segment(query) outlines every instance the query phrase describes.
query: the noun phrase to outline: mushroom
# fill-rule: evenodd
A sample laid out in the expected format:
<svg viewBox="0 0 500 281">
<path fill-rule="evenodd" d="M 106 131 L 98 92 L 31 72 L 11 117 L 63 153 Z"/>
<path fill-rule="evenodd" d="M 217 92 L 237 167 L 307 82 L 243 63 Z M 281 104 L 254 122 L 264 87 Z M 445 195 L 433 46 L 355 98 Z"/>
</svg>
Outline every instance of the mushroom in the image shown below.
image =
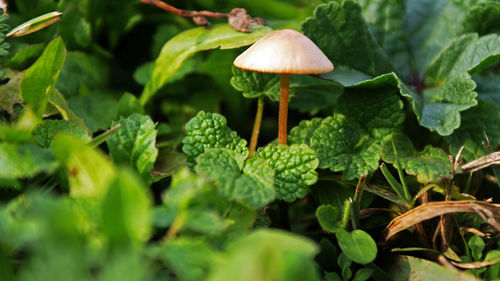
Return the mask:
<svg viewBox="0 0 500 281">
<path fill-rule="evenodd" d="M 284 29 L 272 32 L 259 40 L 236 58 L 233 64 L 237 67 L 246 70 L 269 73 L 280 73 L 280 100 L 279 115 L 278 138 L 278 144 L 287 145 L 287 121 L 289 86 L 289 74 L 319 74 L 332 71 L 334 67 L 332 63 L 320 49 L 307 37 L 301 33 L 290 29 Z"/>
</svg>

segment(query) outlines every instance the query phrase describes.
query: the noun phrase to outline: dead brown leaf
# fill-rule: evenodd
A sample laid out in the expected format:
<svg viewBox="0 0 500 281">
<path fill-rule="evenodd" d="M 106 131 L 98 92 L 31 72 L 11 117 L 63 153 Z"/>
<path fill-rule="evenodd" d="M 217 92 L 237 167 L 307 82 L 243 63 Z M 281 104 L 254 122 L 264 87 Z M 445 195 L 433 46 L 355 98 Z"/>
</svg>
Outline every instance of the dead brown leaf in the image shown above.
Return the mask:
<svg viewBox="0 0 500 281">
<path fill-rule="evenodd" d="M 489 261 L 477 262 L 465 263 L 461 263 L 453 261 L 450 263 L 457 267 L 464 269 L 475 269 L 484 267 L 492 265 L 500 262 L 500 259 L 496 259 Z"/>
<path fill-rule="evenodd" d="M 444 202 L 433 202 L 421 205 L 397 217 L 390 222 L 386 229 L 386 241 L 397 233 L 423 221 L 446 214 L 464 212 L 471 212 L 476 213 L 481 216 L 483 220 L 494 227 L 498 231 L 500 231 L 500 224 L 496 218 L 500 216 L 500 205 L 488 203 L 481 201 L 448 201 Z"/>
<path fill-rule="evenodd" d="M 461 169 L 465 171 L 472 172 L 488 167 L 492 165 L 499 165 L 500 163 L 500 151 L 496 152 L 494 152 L 470 162 L 465 164 L 461 166 Z"/>
</svg>

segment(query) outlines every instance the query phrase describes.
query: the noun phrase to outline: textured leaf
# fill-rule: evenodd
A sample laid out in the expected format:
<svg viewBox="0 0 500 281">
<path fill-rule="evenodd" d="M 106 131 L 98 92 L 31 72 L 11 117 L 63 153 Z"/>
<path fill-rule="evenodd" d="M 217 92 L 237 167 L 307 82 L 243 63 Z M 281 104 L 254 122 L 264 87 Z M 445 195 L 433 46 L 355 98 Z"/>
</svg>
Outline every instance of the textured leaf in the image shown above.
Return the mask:
<svg viewBox="0 0 500 281">
<path fill-rule="evenodd" d="M 126 118 L 122 118 L 111 126 L 121 125 L 117 132 L 107 140 L 107 144 L 111 157 L 115 163 L 119 163 L 128 164 L 136 169 L 141 176 L 148 181 L 151 177 L 150 173 L 153 169 L 154 163 L 158 154 L 158 150 L 155 145 L 157 131 L 153 122 L 149 116 L 137 114 L 133 114 Z"/>
<path fill-rule="evenodd" d="M 301 25 L 305 35 L 315 42 L 316 44 L 335 65 L 345 65 L 369 75 L 377 75 L 390 72 L 394 69 L 383 49 L 377 43 L 370 31 L 361 13 L 361 8 L 358 3 L 348 0 L 341 3 L 334 1 L 324 4 L 318 5 L 314 13 L 314 17 L 309 18 Z"/>
<path fill-rule="evenodd" d="M 318 247 L 311 241 L 304 237 L 282 231 L 268 229 L 270 230 L 256 230 L 249 235 L 229 244 L 227 253 L 223 256 L 220 263 L 216 263 L 208 279 L 209 281 L 228 281 L 232 280 L 255 281 L 287 280 L 292 281 L 308 280 L 315 281 L 320 280 L 313 261 L 313 257 L 318 251 Z"/>
<path fill-rule="evenodd" d="M 426 146 L 422 152 L 418 153 L 414 150 L 412 142 L 404 135 L 400 133 L 386 137 L 382 145 L 382 159 L 386 162 L 394 164 L 396 167 L 401 166 L 408 174 L 417 176 L 417 180 L 422 183 L 437 182 L 441 180 L 441 177 L 450 178 L 452 167 L 449 159 L 446 153 L 442 150 L 438 148 L 430 146 Z"/>
<path fill-rule="evenodd" d="M 106 192 L 109 185 L 115 178 L 116 171 L 114 167 L 105 155 L 89 146 L 78 139 L 70 136 L 62 135 L 58 135 L 53 139 L 51 147 L 55 157 L 63 164 L 68 175 L 68 179 L 70 188 L 70 196 L 77 198 L 81 197 L 86 198 L 91 197 L 96 198 L 102 198 Z"/>
<path fill-rule="evenodd" d="M 314 151 L 305 144 L 295 144 L 290 146 L 278 145 L 270 145 L 264 148 L 260 148 L 254 156 L 264 159 L 274 169 L 275 173 L 274 183 L 277 193 L 277 198 L 290 202 L 294 201 L 298 198 L 303 198 L 308 192 L 308 187 L 317 181 L 317 172 L 315 171 L 318 166 L 318 160 Z"/>
<path fill-rule="evenodd" d="M 340 211 L 336 208 L 330 205 L 321 205 L 317 208 L 316 212 L 316 216 L 323 230 L 331 233 L 335 233 L 341 226 L 337 222 L 340 216 Z"/>
<path fill-rule="evenodd" d="M 49 43 L 42 54 L 32 66 L 26 70 L 21 86 L 21 97 L 24 103 L 29 106 L 34 110 L 36 110 L 37 116 L 41 117 L 44 112 L 51 93 L 53 89 L 65 60 L 66 55 L 66 51 L 62 38 L 58 37 Z"/>
<path fill-rule="evenodd" d="M 500 38 L 496 35 L 489 35 L 481 37 L 474 33 L 472 34 L 466 34 L 459 37 L 450 42 L 437 56 L 428 67 L 426 73 L 425 84 L 429 86 L 442 85 L 448 80 L 456 77 L 467 71 L 476 71 L 482 69 L 495 63 L 500 59 Z"/>
<path fill-rule="evenodd" d="M 299 125 L 291 129 L 290 133 L 288 135 L 288 140 L 290 144 L 301 144 L 301 143 L 305 144 L 310 145 L 310 140 L 315 132 L 320 126 L 323 120 L 324 119 L 318 118 L 314 118 L 310 120 L 304 120 L 299 123 Z"/>
<path fill-rule="evenodd" d="M 239 137 L 236 132 L 232 131 L 227 125 L 227 121 L 222 115 L 215 113 L 207 113 L 200 111 L 197 115 L 190 120 L 185 126 L 187 133 L 186 137 L 182 140 L 183 144 L 182 151 L 188 155 L 188 163 L 191 167 L 195 166 L 195 158 L 209 148 L 227 148 L 235 152 L 238 165 L 241 167 L 248 154 L 247 142 Z"/>
<path fill-rule="evenodd" d="M 445 136 L 449 135 L 460 126 L 461 117 L 460 112 L 478 104 L 476 98 L 477 94 L 474 90 L 476 85 L 468 73 L 464 73 L 449 80 L 447 80 L 443 86 L 436 88 L 431 88 L 424 90 L 423 97 L 413 89 L 404 84 L 400 84 L 401 94 L 409 98 L 413 107 L 415 113 L 420 124 L 432 131 L 436 131 L 441 135 Z"/>
<path fill-rule="evenodd" d="M 311 140 L 311 146 L 318 155 L 319 163 L 319 168 L 329 168 L 333 171 L 342 171 L 345 178 L 350 180 L 359 177 L 365 173 L 375 171 L 378 167 L 380 145 L 377 140 L 373 139 L 358 126 L 356 122 L 350 121 L 343 115 L 337 113 L 332 116 L 325 118 L 320 126 L 315 132 Z"/>
<path fill-rule="evenodd" d="M 256 71 L 249 71 L 237 68 L 233 66 L 232 70 L 233 74 L 230 81 L 232 86 L 237 90 L 243 92 L 243 96 L 247 98 L 259 98 L 264 96 L 268 97 L 271 101 L 279 101 L 279 75 L 275 74 L 255 72 Z"/>
<path fill-rule="evenodd" d="M 367 264 L 373 261 L 377 254 L 377 247 L 375 242 L 370 235 L 362 230 L 355 230 L 350 233 L 343 229 L 339 229 L 336 233 L 339 245 L 343 253 L 353 261 L 360 264 Z"/>
<path fill-rule="evenodd" d="M 463 26 L 462 33 L 468 33 L 476 32 L 480 35 L 483 35 L 491 33 L 500 33 L 500 3 L 491 1 L 488 1 L 483 3 L 478 3 L 471 7 L 467 12 L 467 14 L 463 22 Z"/>
<path fill-rule="evenodd" d="M 23 72 L 15 72 L 10 74 L 9 80 L 6 84 L 0 85 L 0 110 L 4 110 L 8 113 L 14 118 L 18 116 L 17 115 L 14 110 L 15 105 L 22 103 L 20 96 L 20 87 L 23 76 Z"/>
<path fill-rule="evenodd" d="M 251 44 L 269 32 L 270 28 L 266 27 L 262 27 L 250 33 L 244 33 L 236 31 L 226 24 L 224 25 L 217 25 L 210 29 L 203 27 L 199 27 L 188 30 L 178 34 L 164 45 L 160 54 L 156 60 L 154 69 L 151 78 L 146 85 L 140 98 L 141 104 L 147 103 L 151 98 L 180 67 L 185 60 L 197 52 L 216 48 L 227 49 L 236 48 Z"/>
<path fill-rule="evenodd" d="M 49 151 L 28 143 L 24 144 L 13 144 L 4 142 L 0 142 L 0 168 L 0 178 L 10 180 L 32 177 L 41 172 L 52 173 L 58 166 L 57 162 Z"/>
<path fill-rule="evenodd" d="M 80 139 L 85 142 L 91 141 L 85 130 L 77 125 L 68 121 L 62 120 L 45 120 L 35 128 L 33 132 L 33 137 L 35 141 L 39 145 L 44 148 L 48 148 L 56 134 L 61 133 L 71 135 Z"/>
<path fill-rule="evenodd" d="M 261 208 L 274 199 L 275 193 L 273 182 L 274 172 L 272 168 L 262 159 L 254 158 L 247 160 L 242 175 L 234 154 L 231 150 L 225 149 L 209 149 L 197 158 L 196 172 L 216 182 L 220 192 L 225 198 L 242 202 L 252 207 Z"/>
<path fill-rule="evenodd" d="M 410 56 L 406 27 L 407 23 L 406 10 L 406 1 L 390 0 L 377 1 L 365 0 L 359 1 L 362 8 L 362 12 L 369 29 L 378 43 L 385 51 L 399 76 L 404 80 L 409 80 L 411 77 L 411 67 L 412 62 Z"/>
<path fill-rule="evenodd" d="M 419 78 L 423 78 L 426 69 L 428 65 L 434 58 L 459 32 L 462 28 L 462 23 L 466 15 L 468 8 L 473 1 L 424 0 L 420 1 L 406 1 L 407 29 L 407 35 L 409 39 L 408 43 L 413 54 L 415 70 Z"/>
<path fill-rule="evenodd" d="M 100 205 L 102 214 L 102 223 L 103 231 L 112 244 L 122 245 L 126 246 L 130 243 L 135 243 L 148 240 L 151 234 L 152 204 L 151 200 L 146 188 L 136 176 L 126 170 L 121 170 L 116 173 L 115 179 L 111 182 L 105 195 Z"/>
</svg>

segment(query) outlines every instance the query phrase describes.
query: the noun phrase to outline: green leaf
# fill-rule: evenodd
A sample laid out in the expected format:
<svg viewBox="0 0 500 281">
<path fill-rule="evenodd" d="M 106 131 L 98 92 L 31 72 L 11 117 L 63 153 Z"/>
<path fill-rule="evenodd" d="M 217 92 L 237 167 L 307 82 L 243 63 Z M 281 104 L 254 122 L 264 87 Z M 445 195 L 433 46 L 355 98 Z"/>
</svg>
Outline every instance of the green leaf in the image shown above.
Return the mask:
<svg viewBox="0 0 500 281">
<path fill-rule="evenodd" d="M 105 155 L 74 137 L 63 135 L 57 135 L 52 141 L 51 147 L 54 154 L 55 158 L 59 160 L 63 165 L 67 174 L 70 188 L 70 196 L 77 198 L 81 197 L 85 198 L 89 197 L 100 198 L 105 194 L 110 184 L 115 178 L 116 171 L 114 167 Z"/>
<path fill-rule="evenodd" d="M 331 233 L 335 233 L 339 228 L 340 226 L 337 222 L 340 216 L 340 211 L 336 208 L 330 205 L 321 205 L 317 208 L 316 212 L 316 216 L 323 230 Z"/>
<path fill-rule="evenodd" d="M 491 33 L 500 33 L 500 3 L 491 1 L 488 1 L 483 3 L 478 3 L 473 6 L 467 11 L 467 15 L 463 21 L 463 26 L 462 33 L 469 33 L 476 32 L 480 35 L 483 35 Z"/>
<path fill-rule="evenodd" d="M 443 150 L 429 145 L 425 147 L 423 151 L 418 153 L 414 149 L 411 140 L 403 134 L 399 133 L 388 136 L 384 141 L 382 145 L 382 159 L 386 162 L 394 164 L 396 167 L 401 166 L 408 174 L 416 176 L 418 181 L 422 183 L 437 182 L 441 180 L 441 177 L 450 178 L 452 169 L 450 161 L 447 154 Z"/>
<path fill-rule="evenodd" d="M 476 33 L 462 35 L 450 42 L 436 57 L 428 67 L 426 73 L 426 77 L 424 81 L 426 85 L 431 86 L 442 85 L 447 81 L 456 77 L 468 71 L 478 71 L 498 62 L 500 58 L 500 38 L 495 34 L 479 37 Z"/>
<path fill-rule="evenodd" d="M 237 90 L 242 92 L 243 96 L 247 98 L 255 98 L 268 97 L 272 101 L 279 101 L 279 75 L 275 74 L 243 70 L 233 66 L 232 70 L 233 74 L 230 81 L 231 85 Z"/>
<path fill-rule="evenodd" d="M 88 136 L 86 131 L 82 128 L 75 124 L 65 120 L 45 120 L 36 127 L 33 132 L 33 137 L 35 141 L 39 145 L 44 148 L 48 148 L 56 134 L 61 133 L 67 134 L 78 138 L 85 142 L 90 141 L 90 137 Z"/>
<path fill-rule="evenodd" d="M 485 247 L 485 242 L 478 236 L 474 236 L 468 241 L 468 245 L 472 252 L 472 256 L 476 262 L 481 260 L 483 255 L 483 251 Z"/>
<path fill-rule="evenodd" d="M 29 143 L 23 144 L 13 144 L 4 142 L 0 142 L 0 168 L 0 179 L 11 180 L 32 177 L 41 172 L 52 173 L 58 166 L 57 162 L 49 151 Z"/>
<path fill-rule="evenodd" d="M 451 1 L 441 0 L 437 1 L 430 0 L 410 1 L 406 2 L 407 27 L 406 31 L 409 39 L 408 43 L 413 54 L 416 74 L 422 79 L 428 65 L 434 58 L 460 31 L 462 27 L 462 23 L 466 15 L 468 8 L 473 1 Z"/>
<path fill-rule="evenodd" d="M 303 198 L 308 192 L 308 187 L 317 182 L 317 172 L 315 171 L 318 166 L 318 160 L 314 151 L 305 144 L 295 144 L 290 146 L 278 145 L 279 146 L 271 145 L 261 148 L 256 152 L 255 156 L 264 159 L 274 169 L 275 173 L 274 183 L 277 193 L 277 198 L 290 202 L 294 201 L 299 198 Z"/>
<path fill-rule="evenodd" d="M 290 144 L 300 144 L 302 143 L 310 146 L 310 140 L 316 131 L 320 126 L 323 120 L 322 118 L 314 118 L 310 120 L 304 120 L 299 123 L 299 125 L 291 129 L 290 133 L 288 135 L 288 140 Z"/>
<path fill-rule="evenodd" d="M 273 182 L 274 172 L 272 168 L 268 166 L 263 159 L 253 158 L 246 161 L 242 176 L 240 173 L 240 169 L 232 151 L 227 149 L 209 149 L 197 158 L 196 172 L 216 182 L 220 193 L 226 198 L 230 200 L 236 200 L 252 207 L 261 208 L 274 199 L 275 193 Z"/>
<path fill-rule="evenodd" d="M 30 45 L 26 48 L 19 51 L 10 59 L 8 63 L 8 67 L 13 68 L 19 70 L 23 70 L 33 64 L 36 60 L 42 53 L 45 48 L 45 44 L 40 43 L 38 44 Z"/>
<path fill-rule="evenodd" d="M 207 279 L 213 281 L 240 280 L 255 281 L 286 280 L 290 281 L 309 280 L 320 280 L 312 257 L 318 252 L 318 247 L 310 240 L 294 234 L 277 230 L 267 230 L 261 229 L 253 232 L 247 236 L 230 243 L 227 251 L 220 261 L 214 265 L 213 270 Z"/>
<path fill-rule="evenodd" d="M 62 38 L 58 37 L 49 43 L 40 57 L 31 67 L 27 69 L 21 86 L 21 97 L 24 103 L 36 110 L 37 116 L 41 117 L 45 110 L 48 101 L 64 62 L 66 55 L 66 51 Z"/>
<path fill-rule="evenodd" d="M 239 166 L 243 167 L 243 162 L 246 158 L 248 154 L 247 142 L 239 137 L 236 132 L 232 131 L 227 125 L 227 121 L 222 115 L 215 113 L 207 113 L 200 111 L 197 115 L 190 120 L 185 126 L 187 133 L 186 137 L 182 140 L 183 144 L 182 151 L 188 155 L 188 164 L 192 167 L 194 166 L 196 157 L 205 151 L 210 148 L 227 148 L 234 151 L 236 154 L 236 160 Z"/>
<path fill-rule="evenodd" d="M 64 6 L 64 10 L 62 10 L 64 14 L 62 18 L 61 22 L 58 26 L 59 33 L 63 38 L 67 45 L 69 49 L 88 48 L 92 42 L 92 36 L 90 23 L 86 20 L 85 16 L 79 9 L 77 3 L 66 2 Z"/>
<path fill-rule="evenodd" d="M 112 124 L 112 126 L 119 124 L 121 125 L 117 132 L 107 140 L 107 146 L 110 152 L 110 155 L 114 162 L 123 164 L 127 164 L 135 168 L 138 173 L 147 181 L 151 181 L 151 174 L 158 152 L 156 146 L 156 139 L 157 131 L 153 122 L 150 117 L 146 115 L 132 114 L 126 118 L 122 118 L 117 122 Z"/>
<path fill-rule="evenodd" d="M 360 264 L 367 264 L 371 262 L 375 259 L 377 252 L 377 247 L 375 241 L 371 237 L 371 236 L 362 230 L 355 230 L 350 233 L 343 229 L 339 229 L 336 233 L 339 245 L 344 254 L 345 254 L 353 261 Z"/>
<path fill-rule="evenodd" d="M 372 275 L 374 271 L 373 269 L 369 268 L 360 268 L 362 269 L 358 270 L 354 276 L 353 281 L 364 281 L 369 279 Z"/>
<path fill-rule="evenodd" d="M 86 94 L 91 90 L 104 88 L 109 80 L 109 68 L 106 62 L 98 57 L 78 51 L 70 51 L 67 55 L 66 61 L 61 71 L 56 87 L 67 98 Z"/>
<path fill-rule="evenodd" d="M 384 50 L 388 56 L 396 71 L 405 81 L 411 79 L 411 71 L 412 59 L 410 56 L 406 27 L 407 23 L 406 8 L 406 3 L 401 1 L 393 0 L 373 1 L 363 0 L 359 1 L 362 8 L 362 13 L 371 33 L 378 43 Z"/>
<path fill-rule="evenodd" d="M 164 45 L 160 54 L 156 60 L 154 69 L 151 78 L 146 85 L 140 99 L 141 104 L 146 104 L 152 97 L 179 68 L 185 60 L 197 52 L 216 48 L 227 49 L 236 48 L 251 44 L 269 32 L 271 28 L 263 27 L 257 29 L 250 33 L 244 33 L 236 31 L 226 24 L 222 25 L 217 25 L 210 29 L 203 27 L 199 27 L 188 30 L 178 34 Z"/>
<path fill-rule="evenodd" d="M 437 131 L 440 135 L 445 136 L 449 135 L 460 126 L 461 119 L 460 112 L 468 109 L 478 104 L 476 98 L 477 94 L 474 90 L 476 85 L 468 73 L 464 73 L 445 82 L 443 86 L 435 88 L 429 88 L 423 91 L 423 95 L 418 94 L 414 89 L 410 88 L 406 85 L 400 84 L 402 91 L 402 95 L 409 98 L 418 120 L 421 125 L 433 131 Z"/>
<path fill-rule="evenodd" d="M 54 113 L 60 114 L 63 119 L 72 122 L 76 124 L 90 133 L 90 129 L 86 125 L 83 119 L 74 113 L 70 108 L 66 100 L 60 92 L 56 89 L 52 91 L 52 92 L 49 98 L 47 110 L 46 110 L 45 114 L 51 115 L 51 108 L 55 108 Z"/>
<path fill-rule="evenodd" d="M 359 177 L 367 172 L 374 172 L 378 167 L 378 162 L 380 158 L 380 145 L 378 141 L 372 138 L 365 132 L 360 127 L 356 122 L 348 120 L 344 115 L 336 113 L 332 116 L 325 118 L 320 126 L 315 132 L 311 140 L 311 146 L 318 155 L 319 163 L 319 168 L 329 168 L 333 171 L 343 171 L 343 175 L 346 179 L 351 180 Z"/>
<path fill-rule="evenodd" d="M 203 240 L 202 239 L 183 237 L 181 237 L 174 240 L 168 240 L 163 244 L 159 246 L 156 246 L 148 250 L 148 254 L 157 258 L 176 274 L 181 280 L 192 281 L 202 280 L 208 274 L 214 259 L 215 259 L 219 256 L 213 247 Z"/>
<path fill-rule="evenodd" d="M 114 179 L 110 183 L 100 205 L 102 220 L 101 226 L 110 243 L 113 244 L 126 246 L 130 243 L 134 243 L 147 241 L 151 234 L 152 210 L 152 202 L 148 190 L 137 177 L 127 170 L 119 170 L 116 174 Z"/>
<path fill-rule="evenodd" d="M 391 264 L 390 270 L 388 270 L 388 273 L 393 280 L 422 280 L 437 281 L 446 280 L 469 281 L 477 280 L 474 275 L 469 274 L 450 268 L 442 266 L 434 262 L 409 256 L 398 256 L 395 262 Z"/>
<path fill-rule="evenodd" d="M 75 114 L 83 119 L 86 125 L 90 130 L 91 132 L 95 132 L 99 130 L 105 130 L 109 128 L 116 115 L 117 103 L 109 94 L 97 92 L 91 95 L 75 97 L 67 100 L 69 107 Z"/>
<path fill-rule="evenodd" d="M 323 79 L 319 79 L 316 77 L 308 75 L 292 75 L 290 79 L 290 93 L 291 99 L 288 108 L 295 109 L 300 112 L 312 114 L 315 114 L 321 110 L 330 109 L 335 105 L 337 100 L 343 92 L 343 87 L 336 82 Z"/>
<path fill-rule="evenodd" d="M 361 8 L 358 3 L 348 0 L 341 3 L 334 1 L 325 4 L 321 4 L 317 6 L 314 12 L 314 16 L 307 19 L 302 25 L 302 29 L 305 35 L 311 39 L 325 54 L 335 65 L 345 65 L 372 76 L 391 72 L 394 68 L 383 49 L 379 46 L 370 31 L 361 13 Z"/>
<path fill-rule="evenodd" d="M 145 114 L 143 109 L 142 106 L 137 98 L 133 95 L 127 92 L 121 96 L 121 97 L 118 104 L 117 113 L 117 117 L 116 119 L 124 118 L 135 113 L 140 114 Z"/>
</svg>

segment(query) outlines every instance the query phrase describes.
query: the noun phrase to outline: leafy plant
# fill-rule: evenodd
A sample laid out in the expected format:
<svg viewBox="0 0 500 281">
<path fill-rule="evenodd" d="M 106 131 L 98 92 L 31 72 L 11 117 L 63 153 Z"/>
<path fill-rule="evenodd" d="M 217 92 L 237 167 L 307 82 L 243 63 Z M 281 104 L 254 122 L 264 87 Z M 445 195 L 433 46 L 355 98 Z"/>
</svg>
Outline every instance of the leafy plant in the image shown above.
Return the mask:
<svg viewBox="0 0 500 281">
<path fill-rule="evenodd" d="M 365 1 L 241 0 L 219 1 L 106 1 L 0 0 L 0 219 L 0 280 L 410 280 L 495 280 L 500 278 L 499 209 L 500 88 L 499 61 L 500 4 L 495 1 Z M 232 62 L 245 48 L 272 31 L 289 28 L 303 32 L 334 63 L 334 71 L 319 75 L 290 75 L 288 146 L 276 143 L 279 75 L 235 69 Z"/>
</svg>

